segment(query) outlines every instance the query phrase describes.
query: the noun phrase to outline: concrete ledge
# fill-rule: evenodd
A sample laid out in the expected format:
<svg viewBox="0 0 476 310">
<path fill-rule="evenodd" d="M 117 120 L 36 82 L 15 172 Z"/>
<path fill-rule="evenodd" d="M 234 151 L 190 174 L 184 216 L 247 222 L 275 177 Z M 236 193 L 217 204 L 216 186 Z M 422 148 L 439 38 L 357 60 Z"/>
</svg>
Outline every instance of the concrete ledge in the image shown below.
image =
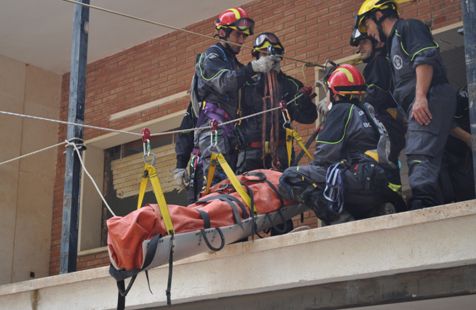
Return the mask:
<svg viewBox="0 0 476 310">
<path fill-rule="evenodd" d="M 318 310 L 342 309 L 377 310 L 445 310 L 449 309 L 466 310 L 473 310 L 476 303 L 476 264 L 458 267 L 439 269 L 434 269 L 370 278 L 320 284 L 311 286 L 272 291 L 254 294 L 226 297 L 159 307 L 141 308 L 146 309 L 193 310 L 197 309 L 218 310 L 265 309 L 282 310 L 295 309 Z"/>
<path fill-rule="evenodd" d="M 476 248 L 473 238 L 476 234 L 476 200 L 427 209 L 385 216 L 299 232 L 286 235 L 231 245 L 216 253 L 205 253 L 175 263 L 172 290 L 172 302 L 176 304 L 289 289 L 304 288 L 321 284 L 379 277 L 396 274 L 471 265 L 476 264 Z M 115 281 L 108 275 L 106 267 L 0 286 L 0 304 L 7 309 L 113 309 L 116 305 L 117 293 Z M 125 303 L 132 309 L 164 305 L 167 274 L 167 266 L 150 270 L 151 288 L 154 294 L 150 294 L 144 276 L 140 274 Z"/>
</svg>

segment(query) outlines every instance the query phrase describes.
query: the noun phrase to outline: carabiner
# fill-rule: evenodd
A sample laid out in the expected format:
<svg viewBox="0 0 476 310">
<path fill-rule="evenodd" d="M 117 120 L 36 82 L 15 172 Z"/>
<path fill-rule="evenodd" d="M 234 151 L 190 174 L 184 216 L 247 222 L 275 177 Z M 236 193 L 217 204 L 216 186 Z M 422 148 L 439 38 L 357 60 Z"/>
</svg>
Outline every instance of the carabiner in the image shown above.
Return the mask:
<svg viewBox="0 0 476 310">
<path fill-rule="evenodd" d="M 150 154 L 150 140 L 151 134 L 149 129 L 147 128 L 145 128 L 141 131 L 142 135 L 143 149 L 144 157 L 149 156 Z"/>
<path fill-rule="evenodd" d="M 142 133 L 143 149 L 144 162 L 146 163 L 150 163 L 151 165 L 155 165 L 156 161 L 156 157 L 155 154 L 151 153 L 151 145 L 150 140 L 151 134 L 149 129 L 148 128 L 144 128 L 141 132 Z"/>
<path fill-rule="evenodd" d="M 217 150 L 218 136 L 218 122 L 215 120 L 211 120 L 210 123 L 211 128 L 210 143 L 210 147 L 212 150 L 215 149 Z"/>
<path fill-rule="evenodd" d="M 286 104 L 284 101 L 280 101 L 279 105 L 281 109 L 281 113 L 284 121 L 282 127 L 283 125 L 283 129 L 292 127 L 291 126 L 291 118 L 288 110 L 287 109 Z"/>
</svg>

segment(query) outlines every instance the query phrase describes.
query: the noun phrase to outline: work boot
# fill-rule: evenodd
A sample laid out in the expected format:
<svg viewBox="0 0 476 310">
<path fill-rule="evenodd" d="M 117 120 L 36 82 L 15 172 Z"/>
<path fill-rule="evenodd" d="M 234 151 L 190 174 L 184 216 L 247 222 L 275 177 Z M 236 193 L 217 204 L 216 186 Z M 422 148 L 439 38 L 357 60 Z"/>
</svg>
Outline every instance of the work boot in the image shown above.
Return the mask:
<svg viewBox="0 0 476 310">
<path fill-rule="evenodd" d="M 411 200 L 409 204 L 409 209 L 412 210 L 416 210 L 425 208 L 429 207 L 433 207 L 431 206 L 435 205 L 431 203 L 422 199 L 411 199 Z"/>
<path fill-rule="evenodd" d="M 392 214 L 396 213 L 395 205 L 389 202 L 388 202 L 383 204 L 382 204 L 377 207 L 372 211 L 370 215 L 371 217 L 376 216 L 380 216 L 385 215 Z"/>
<path fill-rule="evenodd" d="M 275 236 L 285 234 L 293 230 L 293 224 L 292 220 L 289 220 L 281 224 L 279 224 L 275 226 L 270 229 L 271 235 L 271 236 Z"/>
<path fill-rule="evenodd" d="M 322 226 L 326 226 L 338 224 L 347 222 L 354 221 L 355 219 L 350 213 L 345 210 L 343 210 L 338 216 L 335 220 L 330 221 L 326 222 L 327 221 L 322 221 Z"/>
</svg>

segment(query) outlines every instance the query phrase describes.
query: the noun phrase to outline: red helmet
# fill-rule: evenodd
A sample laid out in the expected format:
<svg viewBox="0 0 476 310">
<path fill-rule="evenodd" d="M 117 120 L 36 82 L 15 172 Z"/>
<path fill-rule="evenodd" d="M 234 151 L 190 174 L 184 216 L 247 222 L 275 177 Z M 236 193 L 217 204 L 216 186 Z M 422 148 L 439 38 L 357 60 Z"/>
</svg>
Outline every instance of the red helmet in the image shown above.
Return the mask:
<svg viewBox="0 0 476 310">
<path fill-rule="evenodd" d="M 360 95 L 364 93 L 366 89 L 365 79 L 360 72 L 355 66 L 348 64 L 344 64 L 336 67 L 327 80 L 327 87 L 331 90 L 333 94 L 344 95 L 342 96 L 351 95 Z"/>
<path fill-rule="evenodd" d="M 247 13 L 243 8 L 238 7 L 236 8 L 232 8 L 228 9 L 219 15 L 215 22 L 215 26 L 216 30 L 225 29 L 231 29 L 236 30 L 242 32 L 247 35 L 252 35 L 254 28 L 254 21 L 250 18 L 249 18 Z"/>
</svg>

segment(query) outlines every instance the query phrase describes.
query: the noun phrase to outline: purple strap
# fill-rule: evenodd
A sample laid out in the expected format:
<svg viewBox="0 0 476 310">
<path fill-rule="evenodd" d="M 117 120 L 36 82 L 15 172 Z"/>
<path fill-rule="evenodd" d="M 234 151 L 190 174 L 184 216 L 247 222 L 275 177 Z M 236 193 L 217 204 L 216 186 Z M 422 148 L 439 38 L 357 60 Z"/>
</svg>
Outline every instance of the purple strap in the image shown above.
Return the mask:
<svg viewBox="0 0 476 310">
<path fill-rule="evenodd" d="M 208 102 L 206 102 L 204 109 L 202 109 L 199 115 L 197 122 L 197 127 L 199 127 L 211 120 L 216 120 L 219 124 L 229 120 L 230 118 L 227 112 L 223 109 L 219 107 L 215 104 Z M 223 129 L 226 136 L 230 136 L 232 132 L 233 127 L 232 123 L 224 126 L 219 126 Z"/>
</svg>

